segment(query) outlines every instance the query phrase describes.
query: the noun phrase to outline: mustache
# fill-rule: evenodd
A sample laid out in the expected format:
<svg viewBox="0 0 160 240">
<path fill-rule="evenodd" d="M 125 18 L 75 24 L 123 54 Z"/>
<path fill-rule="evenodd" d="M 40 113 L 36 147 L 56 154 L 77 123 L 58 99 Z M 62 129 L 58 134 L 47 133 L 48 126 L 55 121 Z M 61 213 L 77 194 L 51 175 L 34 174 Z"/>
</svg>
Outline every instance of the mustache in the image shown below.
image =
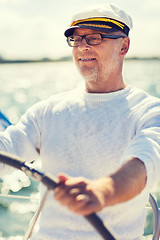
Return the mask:
<svg viewBox="0 0 160 240">
<path fill-rule="evenodd" d="M 96 58 L 96 54 L 95 53 L 91 54 L 93 53 L 86 53 L 84 54 L 80 54 L 79 53 L 78 58 Z"/>
<path fill-rule="evenodd" d="M 91 50 L 93 49 L 89 49 L 89 50 L 77 52 L 77 57 L 80 58 L 93 58 L 97 56 L 96 52 L 94 51 Z"/>
</svg>

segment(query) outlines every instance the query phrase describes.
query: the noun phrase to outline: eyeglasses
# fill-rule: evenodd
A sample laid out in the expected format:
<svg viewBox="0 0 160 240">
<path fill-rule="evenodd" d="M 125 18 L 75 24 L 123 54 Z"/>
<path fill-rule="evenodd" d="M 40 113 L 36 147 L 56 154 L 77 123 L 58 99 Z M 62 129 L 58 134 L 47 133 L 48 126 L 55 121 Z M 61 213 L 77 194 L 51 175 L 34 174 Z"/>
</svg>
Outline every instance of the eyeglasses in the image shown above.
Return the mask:
<svg viewBox="0 0 160 240">
<path fill-rule="evenodd" d="M 114 39 L 123 38 L 127 37 L 123 35 L 105 35 L 98 33 L 94 33 L 96 34 L 90 34 L 79 36 L 81 35 L 74 35 L 70 36 L 67 38 L 67 42 L 70 47 L 78 47 L 83 39 L 85 39 L 88 45 L 97 45 L 101 44 L 101 43 L 103 40 L 103 38 Z"/>
</svg>

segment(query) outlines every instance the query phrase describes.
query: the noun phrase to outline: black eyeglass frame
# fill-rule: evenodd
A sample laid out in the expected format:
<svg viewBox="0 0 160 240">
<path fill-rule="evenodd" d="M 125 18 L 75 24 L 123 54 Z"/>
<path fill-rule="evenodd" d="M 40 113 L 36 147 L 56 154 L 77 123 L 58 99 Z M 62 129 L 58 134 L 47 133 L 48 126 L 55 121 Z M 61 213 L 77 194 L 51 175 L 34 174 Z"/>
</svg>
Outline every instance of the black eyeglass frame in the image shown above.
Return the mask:
<svg viewBox="0 0 160 240">
<path fill-rule="evenodd" d="M 75 36 L 73 35 L 68 37 L 67 38 L 67 42 L 70 47 L 74 47 L 78 47 L 80 42 L 84 39 L 86 40 L 87 44 L 92 46 L 101 44 L 103 40 L 103 38 L 113 39 L 124 38 L 128 36 L 124 35 L 107 35 L 99 33 L 91 33 L 93 34 L 79 35 L 74 35 L 76 36 L 77 36 L 81 37 L 81 41 L 76 45 L 71 46 L 73 45 L 70 44 L 70 39 L 74 37 Z M 96 44 L 90 44 L 88 39 L 86 37 L 89 35 L 97 35 L 97 34 L 101 36 L 101 42 Z"/>
</svg>

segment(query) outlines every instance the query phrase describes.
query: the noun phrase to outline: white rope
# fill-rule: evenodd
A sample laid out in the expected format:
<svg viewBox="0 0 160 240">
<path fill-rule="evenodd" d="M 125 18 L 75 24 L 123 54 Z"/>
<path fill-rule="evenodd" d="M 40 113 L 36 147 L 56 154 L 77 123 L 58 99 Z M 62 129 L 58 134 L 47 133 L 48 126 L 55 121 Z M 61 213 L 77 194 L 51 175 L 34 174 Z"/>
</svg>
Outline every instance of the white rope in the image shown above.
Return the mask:
<svg viewBox="0 0 160 240">
<path fill-rule="evenodd" d="M 23 240 L 27 240 L 31 237 L 32 233 L 33 230 L 36 223 L 41 212 L 45 205 L 51 191 L 52 190 L 48 188 L 45 193 L 40 204 L 40 205 L 35 214 L 29 225 L 29 227 L 25 235 Z"/>
<path fill-rule="evenodd" d="M 27 196 L 17 195 L 3 194 L 0 194 L 0 197 L 4 197 L 9 198 L 19 199 L 32 200 L 37 200 L 38 202 L 39 199 L 35 197 L 31 196 Z"/>
</svg>

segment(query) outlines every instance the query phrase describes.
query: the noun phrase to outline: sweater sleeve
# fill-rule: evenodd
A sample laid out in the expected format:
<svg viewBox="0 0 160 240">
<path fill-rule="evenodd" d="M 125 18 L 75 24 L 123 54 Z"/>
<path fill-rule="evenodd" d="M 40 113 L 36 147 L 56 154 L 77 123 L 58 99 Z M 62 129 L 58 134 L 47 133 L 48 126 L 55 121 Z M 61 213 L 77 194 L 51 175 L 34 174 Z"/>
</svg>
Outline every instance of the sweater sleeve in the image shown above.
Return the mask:
<svg viewBox="0 0 160 240">
<path fill-rule="evenodd" d="M 151 108 L 144 112 L 141 116 L 137 116 L 136 123 L 137 121 L 135 132 L 135 134 L 131 142 L 127 148 L 126 149 L 122 157 L 122 163 L 128 161 L 131 157 L 135 157 L 140 159 L 140 160 L 144 162 L 146 168 L 147 174 L 147 183 L 145 189 L 146 191 L 150 191 L 154 184 L 159 178 L 160 166 L 160 106 L 156 106 Z"/>
<path fill-rule="evenodd" d="M 34 106 L 27 111 L 16 125 L 9 126 L 5 131 L 0 133 L 0 150 L 3 151 L 22 157 L 24 160 L 29 161 L 36 160 L 39 156 L 41 140 L 41 127 L 44 109 L 41 105 L 41 103 L 39 103 Z M 8 168 L 6 165 L 4 169 L 4 164 L 0 163 L 1 175 L 6 174 L 6 170 L 8 174 Z"/>
</svg>

